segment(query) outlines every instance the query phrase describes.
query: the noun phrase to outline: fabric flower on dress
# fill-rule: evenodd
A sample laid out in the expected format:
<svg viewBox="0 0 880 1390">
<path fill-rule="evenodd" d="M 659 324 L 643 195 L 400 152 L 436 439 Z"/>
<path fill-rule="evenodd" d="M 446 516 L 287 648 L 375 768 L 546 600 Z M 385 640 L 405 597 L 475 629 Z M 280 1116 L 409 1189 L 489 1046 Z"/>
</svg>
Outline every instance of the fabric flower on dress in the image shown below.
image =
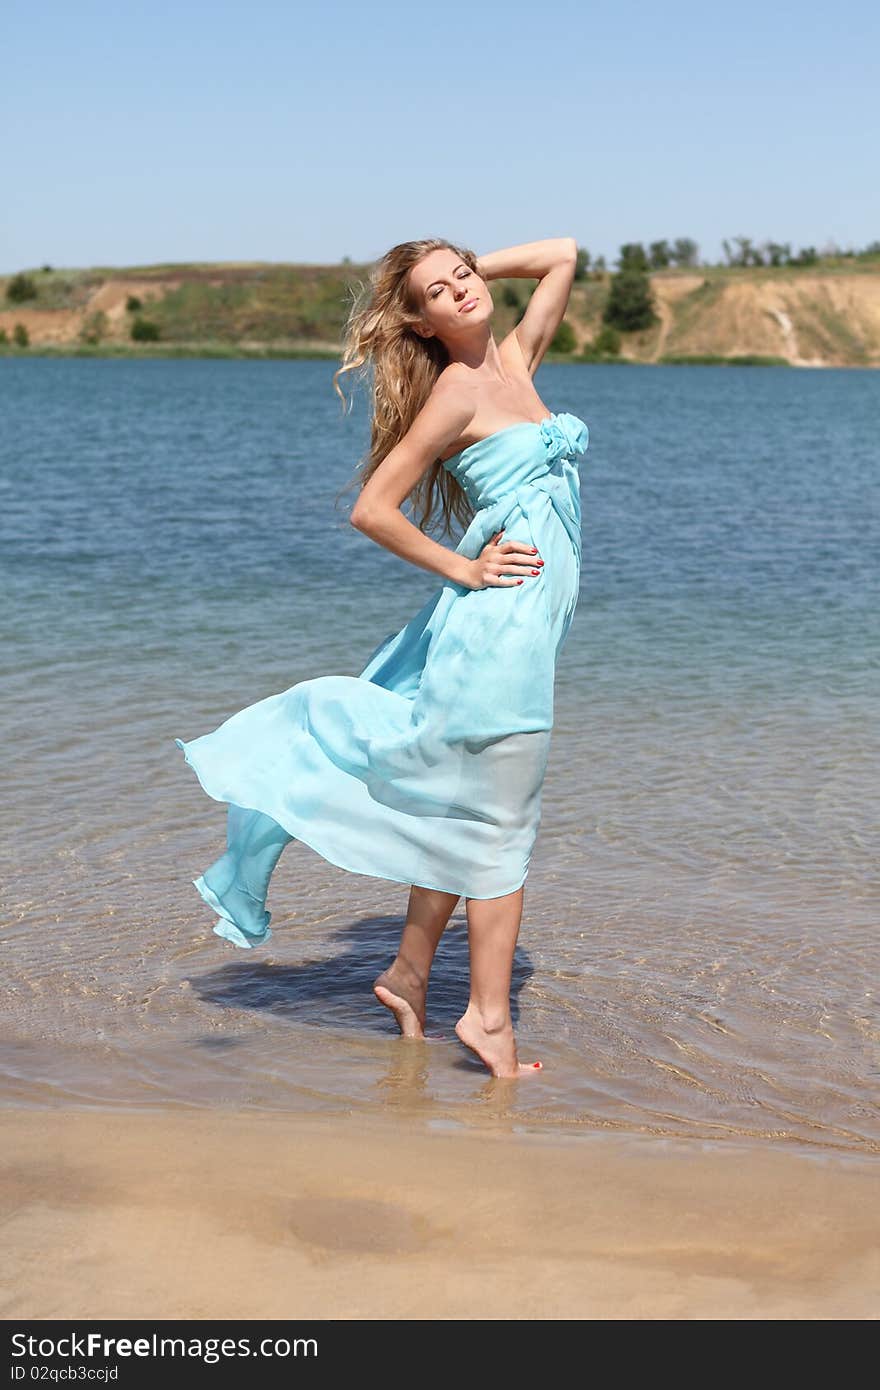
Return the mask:
<svg viewBox="0 0 880 1390">
<path fill-rule="evenodd" d="M 548 462 L 584 453 L 588 445 L 589 433 L 588 427 L 578 416 L 565 412 L 540 421 L 541 436 L 547 448 Z"/>
</svg>

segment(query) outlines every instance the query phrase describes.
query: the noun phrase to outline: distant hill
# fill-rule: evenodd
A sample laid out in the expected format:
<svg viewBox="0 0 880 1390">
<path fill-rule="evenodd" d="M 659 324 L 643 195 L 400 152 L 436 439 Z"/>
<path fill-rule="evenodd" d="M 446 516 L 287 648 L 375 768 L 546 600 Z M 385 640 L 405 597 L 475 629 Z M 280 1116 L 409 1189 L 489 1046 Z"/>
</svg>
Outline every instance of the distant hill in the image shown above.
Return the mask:
<svg viewBox="0 0 880 1390">
<path fill-rule="evenodd" d="M 11 340 L 0 352 L 154 356 L 193 355 L 336 356 L 354 284 L 367 281 L 370 266 L 349 264 L 327 266 L 266 263 L 163 264 L 128 268 L 38 269 L 23 272 L 36 287 L 36 297 L 12 303 L 5 296 L 12 276 L 0 276 L 0 326 Z M 880 366 L 880 262 L 838 262 L 807 267 L 713 267 L 656 271 L 650 277 L 660 321 L 650 329 L 622 335 L 621 358 L 635 362 L 753 357 L 804 366 Z M 574 360 L 599 330 L 610 276 L 576 280 L 566 318 L 574 332 L 574 352 L 548 355 L 554 360 Z M 516 279 L 490 282 L 495 303 L 495 335 L 501 337 L 519 320 L 536 282 Z M 132 341 L 131 327 L 137 319 L 155 325 L 158 340 Z M 25 325 L 30 347 L 16 348 L 12 341 L 16 323 Z"/>
</svg>

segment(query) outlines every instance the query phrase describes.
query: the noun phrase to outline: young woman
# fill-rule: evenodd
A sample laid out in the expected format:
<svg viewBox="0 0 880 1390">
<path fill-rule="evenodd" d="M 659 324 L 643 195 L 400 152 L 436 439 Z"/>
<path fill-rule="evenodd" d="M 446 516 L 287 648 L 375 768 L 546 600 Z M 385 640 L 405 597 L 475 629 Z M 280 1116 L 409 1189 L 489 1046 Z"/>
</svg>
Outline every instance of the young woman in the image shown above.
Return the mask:
<svg viewBox="0 0 880 1390">
<path fill-rule="evenodd" d="M 423 1037 L 429 971 L 440 937 L 460 897 L 465 896 L 470 954 L 470 999 L 455 1032 L 496 1077 L 514 1077 L 541 1068 L 541 1062 L 519 1063 L 510 1013 L 510 983 L 529 861 L 537 832 L 552 724 L 555 666 L 577 603 L 581 552 L 581 517 L 577 456 L 587 449 L 589 429 L 575 414 L 548 412 L 531 380 L 565 313 L 575 272 L 576 243 L 565 238 L 520 245 L 481 257 L 439 238 L 394 246 L 374 268 L 368 293 L 348 318 L 341 373 L 373 369 L 371 447 L 350 521 L 358 530 L 404 559 L 441 577 L 444 583 L 406 626 L 381 642 L 358 677 L 328 676 L 303 682 L 240 711 L 212 733 L 179 745 L 209 796 L 229 803 L 226 853 L 193 883 L 219 916 L 214 931 L 240 946 L 256 946 L 269 938 L 268 882 L 284 846 L 295 837 L 346 870 L 410 885 L 407 916 L 396 958 L 374 983 L 376 999 L 391 1010 L 404 1037 Z M 539 281 L 519 324 L 498 344 L 493 336 L 490 280 L 517 276 Z M 454 550 L 426 534 L 438 500 L 445 535 L 454 519 L 467 529 Z M 416 522 L 401 511 L 409 499 Z"/>
</svg>

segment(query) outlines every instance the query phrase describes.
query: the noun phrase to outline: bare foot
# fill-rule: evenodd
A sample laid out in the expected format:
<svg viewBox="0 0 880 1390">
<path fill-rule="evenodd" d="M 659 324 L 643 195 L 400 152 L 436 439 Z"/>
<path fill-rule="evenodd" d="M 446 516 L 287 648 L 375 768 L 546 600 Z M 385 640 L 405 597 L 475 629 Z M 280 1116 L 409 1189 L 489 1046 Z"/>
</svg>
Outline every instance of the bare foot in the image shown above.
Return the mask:
<svg viewBox="0 0 880 1390">
<path fill-rule="evenodd" d="M 470 1004 L 464 1015 L 455 1023 L 455 1031 L 460 1040 L 480 1058 L 495 1077 L 512 1078 L 527 1074 L 533 1074 L 543 1066 L 540 1062 L 518 1063 L 512 1024 L 508 1018 L 499 1028 L 487 1029 L 479 1015 Z"/>
<path fill-rule="evenodd" d="M 396 962 L 378 976 L 373 985 L 373 991 L 378 1000 L 394 1014 L 403 1037 L 423 1038 L 426 1017 L 426 984 L 403 966 Z"/>
</svg>

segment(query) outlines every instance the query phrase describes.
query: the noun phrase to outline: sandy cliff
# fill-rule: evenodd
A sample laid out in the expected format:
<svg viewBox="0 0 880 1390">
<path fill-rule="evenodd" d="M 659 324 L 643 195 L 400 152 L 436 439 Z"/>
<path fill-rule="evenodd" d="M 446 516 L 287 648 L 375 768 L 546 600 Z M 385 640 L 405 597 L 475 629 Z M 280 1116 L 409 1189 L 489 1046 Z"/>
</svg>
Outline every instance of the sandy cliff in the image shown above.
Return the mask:
<svg viewBox="0 0 880 1390">
<path fill-rule="evenodd" d="M 148 345 L 150 352 L 212 344 L 301 348 L 305 345 L 336 351 L 346 309 L 348 277 L 364 279 L 362 267 L 219 264 L 125 269 L 30 272 L 39 290 L 37 299 L 11 305 L 4 295 L 10 276 L 0 277 L 0 325 L 11 338 L 15 324 L 25 325 L 32 349 L 73 350 L 87 341 L 110 350 L 142 350 L 130 339 L 134 313 L 126 307 L 131 295 L 142 301 L 141 314 L 160 323 L 161 343 Z M 801 366 L 880 366 L 880 264 L 859 266 L 736 270 L 716 268 L 657 272 L 650 277 L 660 321 L 648 330 L 623 335 L 621 356 L 641 362 L 708 354 L 731 358 L 755 353 Z M 578 352 L 599 332 L 608 279 L 575 282 L 567 318 L 575 331 Z M 518 313 L 496 293 L 496 337 L 512 327 Z M 532 282 L 513 282 L 524 304 Z"/>
</svg>

